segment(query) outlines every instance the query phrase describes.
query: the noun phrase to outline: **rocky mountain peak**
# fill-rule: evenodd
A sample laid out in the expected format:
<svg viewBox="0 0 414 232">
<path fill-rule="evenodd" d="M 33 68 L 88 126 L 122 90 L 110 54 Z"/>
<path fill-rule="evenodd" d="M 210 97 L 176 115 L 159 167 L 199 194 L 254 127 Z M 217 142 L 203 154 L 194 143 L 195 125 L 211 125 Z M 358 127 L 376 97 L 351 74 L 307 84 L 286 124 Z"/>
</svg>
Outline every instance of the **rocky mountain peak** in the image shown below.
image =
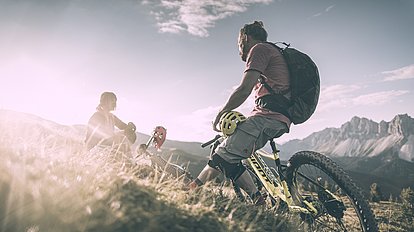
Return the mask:
<svg viewBox="0 0 414 232">
<path fill-rule="evenodd" d="M 414 162 L 414 119 L 406 114 L 401 114 L 396 116 L 389 122 L 383 120 L 378 123 L 370 119 L 358 117 L 354 117 L 349 121 L 345 123 L 339 128 L 327 128 L 322 131 L 314 133 L 302 140 L 289 142 L 284 145 L 281 150 L 285 150 L 291 154 L 299 150 L 314 150 L 331 156 L 342 157 L 372 157 L 380 155 L 384 156 L 386 154 L 391 156 L 395 156 L 408 161 Z"/>
<path fill-rule="evenodd" d="M 379 123 L 375 122 L 372 120 L 366 118 L 362 118 L 355 116 L 348 122 L 343 124 L 340 129 L 340 138 L 344 139 L 349 138 L 361 137 L 366 138 L 370 138 L 381 137 L 389 135 L 393 135 L 401 137 L 406 137 L 414 133 L 414 119 L 407 114 L 401 114 L 395 116 L 389 123 L 383 120 Z"/>
<path fill-rule="evenodd" d="M 340 137 L 343 138 L 348 138 L 357 136 L 358 137 L 373 137 L 377 135 L 379 131 L 379 124 L 371 120 L 366 118 L 362 118 L 354 116 L 349 122 L 347 122 L 341 126 L 340 131 Z"/>
<path fill-rule="evenodd" d="M 407 115 L 409 114 L 399 114 L 401 115 L 396 115 L 388 125 L 388 129 L 387 131 L 388 133 L 405 137 L 409 136 L 410 134 L 414 134 L 414 119 L 409 116 Z"/>
</svg>

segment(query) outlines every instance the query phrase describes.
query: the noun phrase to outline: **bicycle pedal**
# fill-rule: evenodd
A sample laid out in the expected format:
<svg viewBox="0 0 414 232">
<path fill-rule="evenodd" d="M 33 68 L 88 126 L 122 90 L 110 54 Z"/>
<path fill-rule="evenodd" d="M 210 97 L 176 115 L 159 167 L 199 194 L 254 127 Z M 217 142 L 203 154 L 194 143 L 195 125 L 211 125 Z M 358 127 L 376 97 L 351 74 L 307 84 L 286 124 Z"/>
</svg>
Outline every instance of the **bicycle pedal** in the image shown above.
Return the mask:
<svg viewBox="0 0 414 232">
<path fill-rule="evenodd" d="M 262 195 L 260 196 L 256 199 L 254 200 L 254 204 L 257 206 L 265 205 L 266 203 L 266 198 Z"/>
</svg>

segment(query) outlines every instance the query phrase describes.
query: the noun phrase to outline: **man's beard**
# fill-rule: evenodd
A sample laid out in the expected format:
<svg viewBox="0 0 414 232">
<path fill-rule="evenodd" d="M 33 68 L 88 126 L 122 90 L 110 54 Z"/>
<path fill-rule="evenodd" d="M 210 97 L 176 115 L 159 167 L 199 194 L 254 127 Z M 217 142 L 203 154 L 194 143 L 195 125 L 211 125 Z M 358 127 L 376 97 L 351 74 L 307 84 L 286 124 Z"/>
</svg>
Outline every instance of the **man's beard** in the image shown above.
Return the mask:
<svg viewBox="0 0 414 232">
<path fill-rule="evenodd" d="M 248 53 L 248 49 L 247 51 L 246 46 L 244 46 L 243 45 L 242 50 L 241 58 L 243 62 L 246 62 Z"/>
</svg>

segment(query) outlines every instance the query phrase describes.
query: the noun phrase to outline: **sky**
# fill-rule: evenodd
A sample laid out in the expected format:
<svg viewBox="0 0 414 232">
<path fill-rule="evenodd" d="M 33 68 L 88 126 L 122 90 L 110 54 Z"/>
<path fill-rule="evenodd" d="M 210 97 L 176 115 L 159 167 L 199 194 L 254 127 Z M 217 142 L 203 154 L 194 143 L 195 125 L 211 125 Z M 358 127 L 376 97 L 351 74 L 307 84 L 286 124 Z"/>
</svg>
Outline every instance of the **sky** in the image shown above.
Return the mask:
<svg viewBox="0 0 414 232">
<path fill-rule="evenodd" d="M 382 120 L 389 121 L 397 114 L 407 114 L 414 118 L 414 28 L 414 0 L 404 0 L 190 0 L 0 0 L 0 109 L 12 110 L 33 114 L 64 125 L 85 124 L 95 111 L 101 92 L 114 91 L 118 97 L 118 106 L 114 113 L 125 122 L 131 121 L 135 123 L 139 132 L 149 134 L 155 126 L 162 125 L 167 128 L 167 138 L 175 140 L 204 142 L 215 136 L 210 123 L 241 80 L 245 65 L 239 57 L 237 44 L 238 32 L 243 25 L 258 20 L 262 20 L 269 35 L 268 40 L 274 42 L 283 41 L 308 54 L 318 66 L 321 78 L 321 92 L 318 106 L 312 118 L 301 125 L 292 125 L 290 133 L 275 140 L 280 143 L 295 139 L 300 139 L 328 127 L 339 127 L 355 116 L 368 118 L 378 122 Z M 251 112 L 254 104 L 252 96 L 237 110 L 247 115 Z"/>
</svg>

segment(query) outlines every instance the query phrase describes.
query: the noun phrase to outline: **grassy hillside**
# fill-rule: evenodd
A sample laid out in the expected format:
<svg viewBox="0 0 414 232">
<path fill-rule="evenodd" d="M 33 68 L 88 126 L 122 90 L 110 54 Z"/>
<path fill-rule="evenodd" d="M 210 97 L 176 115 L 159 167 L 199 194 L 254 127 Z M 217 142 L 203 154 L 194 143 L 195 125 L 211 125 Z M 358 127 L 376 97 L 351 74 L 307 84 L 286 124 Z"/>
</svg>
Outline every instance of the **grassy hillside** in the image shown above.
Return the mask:
<svg viewBox="0 0 414 232">
<path fill-rule="evenodd" d="M 297 215 L 280 215 L 272 210 L 239 202 L 232 191 L 225 187 L 207 186 L 191 192 L 183 190 L 184 184 L 174 179 L 170 179 L 145 165 L 133 165 L 121 156 L 104 149 L 96 149 L 89 152 L 84 152 L 82 142 L 84 133 L 77 128 L 68 127 L 31 117 L 19 118 L 15 114 L 10 117 L 0 117 L 0 231 L 26 231 L 30 232 L 47 231 L 176 231 L 301 231 Z M 403 217 L 400 204 L 389 202 L 381 202 L 372 204 L 382 231 L 413 231 L 411 220 Z M 172 161 L 188 168 L 195 176 L 205 164 L 206 156 L 190 154 L 179 149 L 165 149 L 163 155 Z"/>
<path fill-rule="evenodd" d="M 295 215 L 278 215 L 271 210 L 242 203 L 235 199 L 233 193 L 225 188 L 221 192 L 218 186 L 207 186 L 196 191 L 189 192 L 182 189 L 183 183 L 165 177 L 146 166 L 131 166 L 120 157 L 103 150 L 90 153 L 68 153 L 67 155 L 51 153 L 46 149 L 41 153 L 34 153 L 30 150 L 17 151 L 6 147 L 0 147 L 0 231 L 158 231 L 300 231 Z M 412 231 L 410 225 L 399 218 L 401 210 L 399 203 L 381 202 L 372 205 L 380 223 L 380 231 Z"/>
<path fill-rule="evenodd" d="M 38 138 L 41 143 L 34 143 L 30 139 L 27 144 L 16 135 L 13 139 L 0 137 L 0 177 L 0 231 L 167 231 L 242 231 L 275 230 L 285 231 L 296 230 L 293 224 L 287 216 L 277 216 L 273 213 L 262 208 L 244 204 L 235 199 L 231 191 L 219 191 L 219 188 L 204 188 L 194 192 L 182 191 L 183 183 L 165 177 L 144 166 L 131 165 L 118 155 L 111 154 L 108 150 L 97 150 L 87 153 L 83 152 L 80 144 L 72 143 L 70 148 L 57 147 L 56 137 L 49 135 Z M 11 142 L 19 140 L 19 144 Z"/>
</svg>

